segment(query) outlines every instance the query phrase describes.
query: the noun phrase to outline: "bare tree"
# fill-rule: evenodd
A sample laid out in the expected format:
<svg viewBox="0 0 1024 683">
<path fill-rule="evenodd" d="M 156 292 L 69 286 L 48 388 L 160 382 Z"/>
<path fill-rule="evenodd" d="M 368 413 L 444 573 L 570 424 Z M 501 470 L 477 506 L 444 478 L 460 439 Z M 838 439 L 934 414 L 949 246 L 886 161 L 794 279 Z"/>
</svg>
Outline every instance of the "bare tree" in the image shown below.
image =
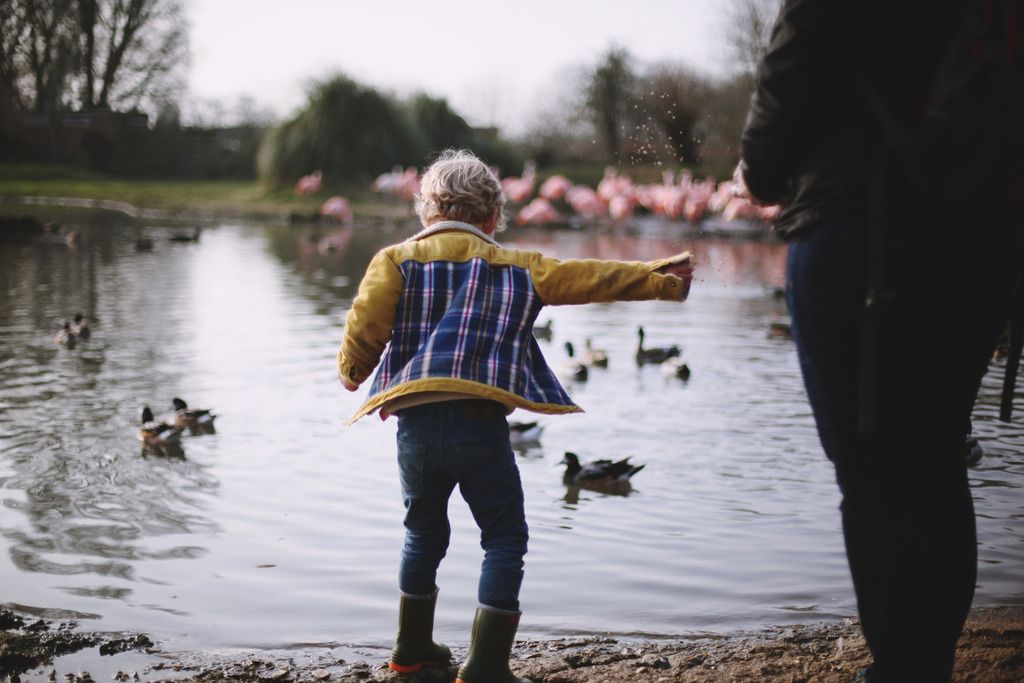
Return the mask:
<svg viewBox="0 0 1024 683">
<path fill-rule="evenodd" d="M 14 103 L 38 111 L 46 111 L 62 106 L 93 108 L 118 108 L 137 107 L 166 99 L 181 88 L 181 71 L 188 58 L 187 29 L 180 0 L 0 0 L 0 80 L 11 89 Z"/>
<path fill-rule="evenodd" d="M 187 32 L 181 5 L 178 0 L 77 0 L 82 4 L 94 9 L 80 13 L 83 19 L 82 30 L 86 43 L 92 42 L 97 47 L 84 67 L 83 105 L 100 108 L 121 107 L 139 107 L 145 99 L 166 98 L 167 93 L 180 88 L 180 69 L 187 61 Z M 87 21 L 94 17 L 93 24 Z"/>
<path fill-rule="evenodd" d="M 25 23 L 24 34 L 15 49 L 25 52 L 20 61 L 24 66 L 16 82 L 31 86 L 32 97 L 26 99 L 31 102 L 31 108 L 38 112 L 56 109 L 59 105 L 77 58 L 77 39 L 73 24 L 67 20 L 74 0 L 50 0 L 46 2 L 27 2 L 21 14 Z"/>
<path fill-rule="evenodd" d="M 683 64 L 661 63 L 651 67 L 644 75 L 642 91 L 638 96 L 641 112 L 646 114 L 646 123 L 640 124 L 648 131 L 657 152 L 654 160 L 661 160 L 663 148 L 673 163 L 694 163 L 698 160 L 699 140 L 698 121 L 703 110 L 711 87 L 705 78 Z"/>
<path fill-rule="evenodd" d="M 592 73 L 586 86 L 586 104 L 599 134 L 605 143 L 609 163 L 619 163 L 623 133 L 628 125 L 629 109 L 634 93 L 635 77 L 631 68 L 629 52 L 620 48 L 612 48 L 605 55 Z"/>
<path fill-rule="evenodd" d="M 766 51 L 770 41 L 771 31 L 781 6 L 781 0 L 731 0 L 724 14 L 724 35 L 732 57 L 739 70 L 753 76 L 760 61 Z"/>
<path fill-rule="evenodd" d="M 19 48 L 27 41 L 28 29 L 27 9 L 24 3 L 7 0 L 0 0 L 0 87 L 6 93 L 13 104 L 20 107 L 25 107 L 25 100 L 21 95 L 20 80 L 27 72 L 25 51 Z"/>
</svg>

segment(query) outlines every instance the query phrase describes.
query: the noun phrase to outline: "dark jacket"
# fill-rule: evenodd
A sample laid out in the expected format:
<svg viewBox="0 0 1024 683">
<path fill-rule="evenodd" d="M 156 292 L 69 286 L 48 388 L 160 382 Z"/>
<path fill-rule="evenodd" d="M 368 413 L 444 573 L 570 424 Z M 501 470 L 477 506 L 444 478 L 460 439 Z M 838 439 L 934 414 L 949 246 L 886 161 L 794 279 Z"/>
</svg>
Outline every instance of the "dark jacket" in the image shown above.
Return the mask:
<svg viewBox="0 0 1024 683">
<path fill-rule="evenodd" d="M 962 11 L 963 0 L 786 0 L 773 29 L 770 46 L 758 69 L 755 89 L 742 138 L 742 156 L 746 167 L 745 178 L 752 195 L 763 202 L 785 204 L 775 227 L 786 240 L 796 238 L 810 226 L 824 219 L 867 213 L 869 175 L 884 134 L 853 77 L 858 73 L 900 121 L 909 125 L 923 112 L 933 75 Z M 896 201 L 913 202 L 915 198 L 897 177 Z"/>
</svg>

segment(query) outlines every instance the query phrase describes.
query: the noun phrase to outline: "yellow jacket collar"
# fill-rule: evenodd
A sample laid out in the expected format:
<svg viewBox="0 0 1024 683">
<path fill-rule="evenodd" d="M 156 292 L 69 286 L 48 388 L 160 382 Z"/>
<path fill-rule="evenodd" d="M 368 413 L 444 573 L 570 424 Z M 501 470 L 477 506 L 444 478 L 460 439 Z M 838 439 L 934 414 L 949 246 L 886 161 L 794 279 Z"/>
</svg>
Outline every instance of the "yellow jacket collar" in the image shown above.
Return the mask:
<svg viewBox="0 0 1024 683">
<path fill-rule="evenodd" d="M 495 239 L 476 226 L 465 222 L 449 220 L 450 221 L 441 221 L 433 223 L 409 238 L 407 241 L 416 241 L 441 232 L 456 230 L 467 232 L 476 236 L 496 246 L 501 246 Z"/>
</svg>

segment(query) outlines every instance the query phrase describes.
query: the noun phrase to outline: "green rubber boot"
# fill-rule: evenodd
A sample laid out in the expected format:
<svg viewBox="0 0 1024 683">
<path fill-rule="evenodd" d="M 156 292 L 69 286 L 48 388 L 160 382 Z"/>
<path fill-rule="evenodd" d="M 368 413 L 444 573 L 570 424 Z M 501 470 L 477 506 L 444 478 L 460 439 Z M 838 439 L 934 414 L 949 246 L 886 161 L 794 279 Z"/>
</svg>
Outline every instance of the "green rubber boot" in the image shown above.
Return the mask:
<svg viewBox="0 0 1024 683">
<path fill-rule="evenodd" d="M 531 683 L 530 679 L 518 678 L 510 672 L 508 662 L 521 614 L 482 606 L 477 609 L 472 629 L 470 646 L 466 660 L 459 670 L 455 683 Z"/>
<path fill-rule="evenodd" d="M 419 596 L 403 594 L 400 599 L 399 622 L 399 630 L 389 663 L 389 669 L 401 674 L 411 674 L 427 666 L 447 666 L 450 662 L 452 656 L 448 647 L 433 642 L 432 635 L 434 614 L 438 589 L 431 594 Z"/>
</svg>

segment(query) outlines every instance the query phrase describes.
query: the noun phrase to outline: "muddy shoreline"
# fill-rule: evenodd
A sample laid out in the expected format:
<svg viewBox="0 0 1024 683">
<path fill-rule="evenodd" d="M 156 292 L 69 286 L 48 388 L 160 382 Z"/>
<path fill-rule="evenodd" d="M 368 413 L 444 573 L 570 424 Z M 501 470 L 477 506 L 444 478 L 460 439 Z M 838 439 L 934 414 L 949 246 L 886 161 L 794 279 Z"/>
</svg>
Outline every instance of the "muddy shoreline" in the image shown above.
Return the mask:
<svg viewBox="0 0 1024 683">
<path fill-rule="evenodd" d="M 855 620 L 845 620 L 705 638 L 638 641 L 596 637 L 517 641 L 511 667 L 517 673 L 539 683 L 650 681 L 658 683 L 764 680 L 788 682 L 806 681 L 847 683 L 868 660 L 868 653 Z M 0 609 L 0 675 L 12 681 L 165 681 L 340 681 L 452 681 L 456 670 L 433 670 L 400 679 L 388 670 L 383 658 L 365 659 L 341 658 L 325 648 L 223 653 L 198 651 L 168 652 L 144 634 L 114 634 L 81 631 L 74 622 L 47 622 Z M 1024 680 L 1024 606 L 974 609 L 960 643 L 954 680 L 977 683 L 1007 683 Z M 104 658 L 103 672 L 94 676 L 87 666 L 75 671 L 59 670 L 55 663 L 63 656 L 91 648 Z M 465 656 L 464 648 L 454 648 L 455 658 Z"/>
</svg>

